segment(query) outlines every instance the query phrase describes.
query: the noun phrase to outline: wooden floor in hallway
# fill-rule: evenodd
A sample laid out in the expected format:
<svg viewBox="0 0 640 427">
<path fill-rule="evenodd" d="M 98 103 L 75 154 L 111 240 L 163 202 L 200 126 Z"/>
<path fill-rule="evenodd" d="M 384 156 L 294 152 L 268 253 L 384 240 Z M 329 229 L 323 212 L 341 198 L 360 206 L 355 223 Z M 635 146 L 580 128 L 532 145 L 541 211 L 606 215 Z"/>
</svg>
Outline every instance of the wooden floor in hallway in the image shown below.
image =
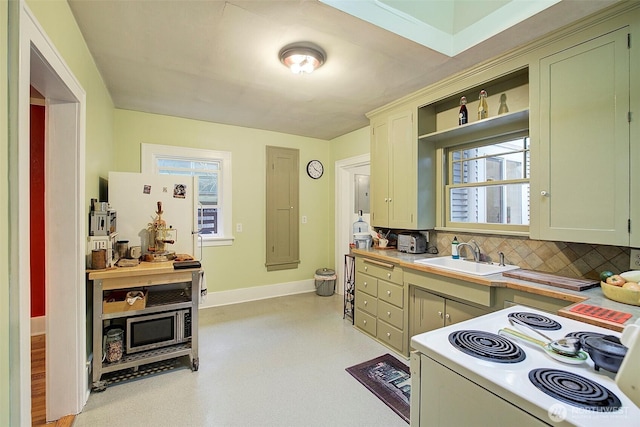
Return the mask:
<svg viewBox="0 0 640 427">
<path fill-rule="evenodd" d="M 72 415 L 66 416 L 55 422 L 47 423 L 46 420 L 46 335 L 43 334 L 39 335 L 35 335 L 31 337 L 31 403 L 32 407 L 31 411 L 32 427 L 48 426 L 53 427 L 71 427 L 75 417 Z"/>
</svg>

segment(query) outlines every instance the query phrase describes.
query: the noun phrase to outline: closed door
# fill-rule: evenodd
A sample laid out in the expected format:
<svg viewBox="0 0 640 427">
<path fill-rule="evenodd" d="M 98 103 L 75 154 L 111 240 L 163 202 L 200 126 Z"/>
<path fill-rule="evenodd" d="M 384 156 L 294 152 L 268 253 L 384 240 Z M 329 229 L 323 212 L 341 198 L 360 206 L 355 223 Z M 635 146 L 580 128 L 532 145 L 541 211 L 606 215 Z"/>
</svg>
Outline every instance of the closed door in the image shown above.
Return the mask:
<svg viewBox="0 0 640 427">
<path fill-rule="evenodd" d="M 413 312 L 412 317 L 412 325 L 411 336 L 437 329 L 444 326 L 445 308 L 445 300 L 444 298 L 414 287 L 414 295 L 412 307 Z"/>
</svg>

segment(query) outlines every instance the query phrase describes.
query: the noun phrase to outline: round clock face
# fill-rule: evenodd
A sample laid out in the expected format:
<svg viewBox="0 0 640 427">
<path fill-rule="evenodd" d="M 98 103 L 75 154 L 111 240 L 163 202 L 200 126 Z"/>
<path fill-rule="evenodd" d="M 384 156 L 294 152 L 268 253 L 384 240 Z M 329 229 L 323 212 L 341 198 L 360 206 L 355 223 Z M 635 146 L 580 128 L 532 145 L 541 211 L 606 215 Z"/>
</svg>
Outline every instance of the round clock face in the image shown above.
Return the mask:
<svg viewBox="0 0 640 427">
<path fill-rule="evenodd" d="M 320 178 L 323 174 L 323 165 L 320 161 L 316 160 L 311 160 L 307 165 L 307 172 L 310 177 L 314 179 L 316 179 Z"/>
</svg>

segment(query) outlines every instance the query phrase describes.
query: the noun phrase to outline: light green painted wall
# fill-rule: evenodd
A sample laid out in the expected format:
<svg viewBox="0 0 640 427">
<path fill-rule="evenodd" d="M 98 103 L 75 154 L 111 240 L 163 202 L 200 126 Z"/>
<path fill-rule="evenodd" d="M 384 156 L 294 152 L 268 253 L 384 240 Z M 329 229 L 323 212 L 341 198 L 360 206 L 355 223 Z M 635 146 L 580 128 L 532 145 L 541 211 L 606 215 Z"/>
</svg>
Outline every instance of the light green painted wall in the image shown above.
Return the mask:
<svg viewBox="0 0 640 427">
<path fill-rule="evenodd" d="M 114 107 L 111 98 L 86 44 L 67 2 L 60 0 L 27 0 L 28 5 L 66 63 L 86 93 L 86 201 L 85 205 L 88 214 L 90 199 L 98 197 L 99 177 L 106 179 L 114 161 L 112 146 L 113 140 L 113 113 Z"/>
<path fill-rule="evenodd" d="M 210 292 L 229 290 L 311 279 L 316 269 L 330 266 L 329 243 L 332 238 L 332 214 L 328 203 L 329 189 L 333 184 L 331 173 L 326 173 L 320 180 L 312 180 L 306 175 L 305 166 L 310 159 L 319 159 L 327 166 L 330 162 L 328 141 L 279 133 L 159 115 L 116 109 L 114 116 L 114 130 L 116 163 L 114 170 L 128 172 L 140 172 L 140 143 L 148 143 L 227 151 L 232 152 L 233 208 L 232 228 L 234 232 L 235 240 L 232 246 L 205 247 L 203 251 L 203 266 L 207 274 L 207 285 Z M 301 263 L 297 269 L 267 272 L 265 266 L 265 157 L 266 145 L 300 149 L 300 215 L 308 216 L 308 224 L 300 224 L 300 255 Z M 237 222 L 243 224 L 243 232 L 235 232 Z M 170 218 L 172 212 L 165 212 L 165 217 Z"/>
<path fill-rule="evenodd" d="M 0 0 L 0 98 L 5 101 L 0 103 L 0 151 L 0 177 L 0 204 L 0 236 L 9 236 L 9 219 L 7 214 L 9 206 L 8 169 L 8 106 L 6 101 L 8 98 L 8 78 L 7 74 L 8 60 L 7 56 L 8 36 L 8 4 L 7 0 Z M 9 426 L 10 405 L 9 388 L 9 263 L 9 241 L 6 237 L 0 240 L 0 385 L 0 425 Z"/>
</svg>

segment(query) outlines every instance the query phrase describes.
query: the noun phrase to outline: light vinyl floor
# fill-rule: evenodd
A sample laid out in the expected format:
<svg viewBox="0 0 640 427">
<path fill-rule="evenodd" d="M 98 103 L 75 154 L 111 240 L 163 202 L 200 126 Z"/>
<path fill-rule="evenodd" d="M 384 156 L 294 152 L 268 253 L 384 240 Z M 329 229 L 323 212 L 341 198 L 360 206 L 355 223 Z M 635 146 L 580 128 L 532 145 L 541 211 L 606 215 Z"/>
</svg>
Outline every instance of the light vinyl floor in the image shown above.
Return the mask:
<svg viewBox="0 0 640 427">
<path fill-rule="evenodd" d="M 313 293 L 308 293 L 200 310 L 199 329 L 199 371 L 179 369 L 143 379 L 111 386 L 104 392 L 91 394 L 83 412 L 76 417 L 74 427 L 121 426 L 363 426 L 405 427 L 409 425 L 344 370 L 348 367 L 392 351 L 355 329 L 350 321 L 342 319 L 342 296 L 321 297 Z"/>
</svg>

